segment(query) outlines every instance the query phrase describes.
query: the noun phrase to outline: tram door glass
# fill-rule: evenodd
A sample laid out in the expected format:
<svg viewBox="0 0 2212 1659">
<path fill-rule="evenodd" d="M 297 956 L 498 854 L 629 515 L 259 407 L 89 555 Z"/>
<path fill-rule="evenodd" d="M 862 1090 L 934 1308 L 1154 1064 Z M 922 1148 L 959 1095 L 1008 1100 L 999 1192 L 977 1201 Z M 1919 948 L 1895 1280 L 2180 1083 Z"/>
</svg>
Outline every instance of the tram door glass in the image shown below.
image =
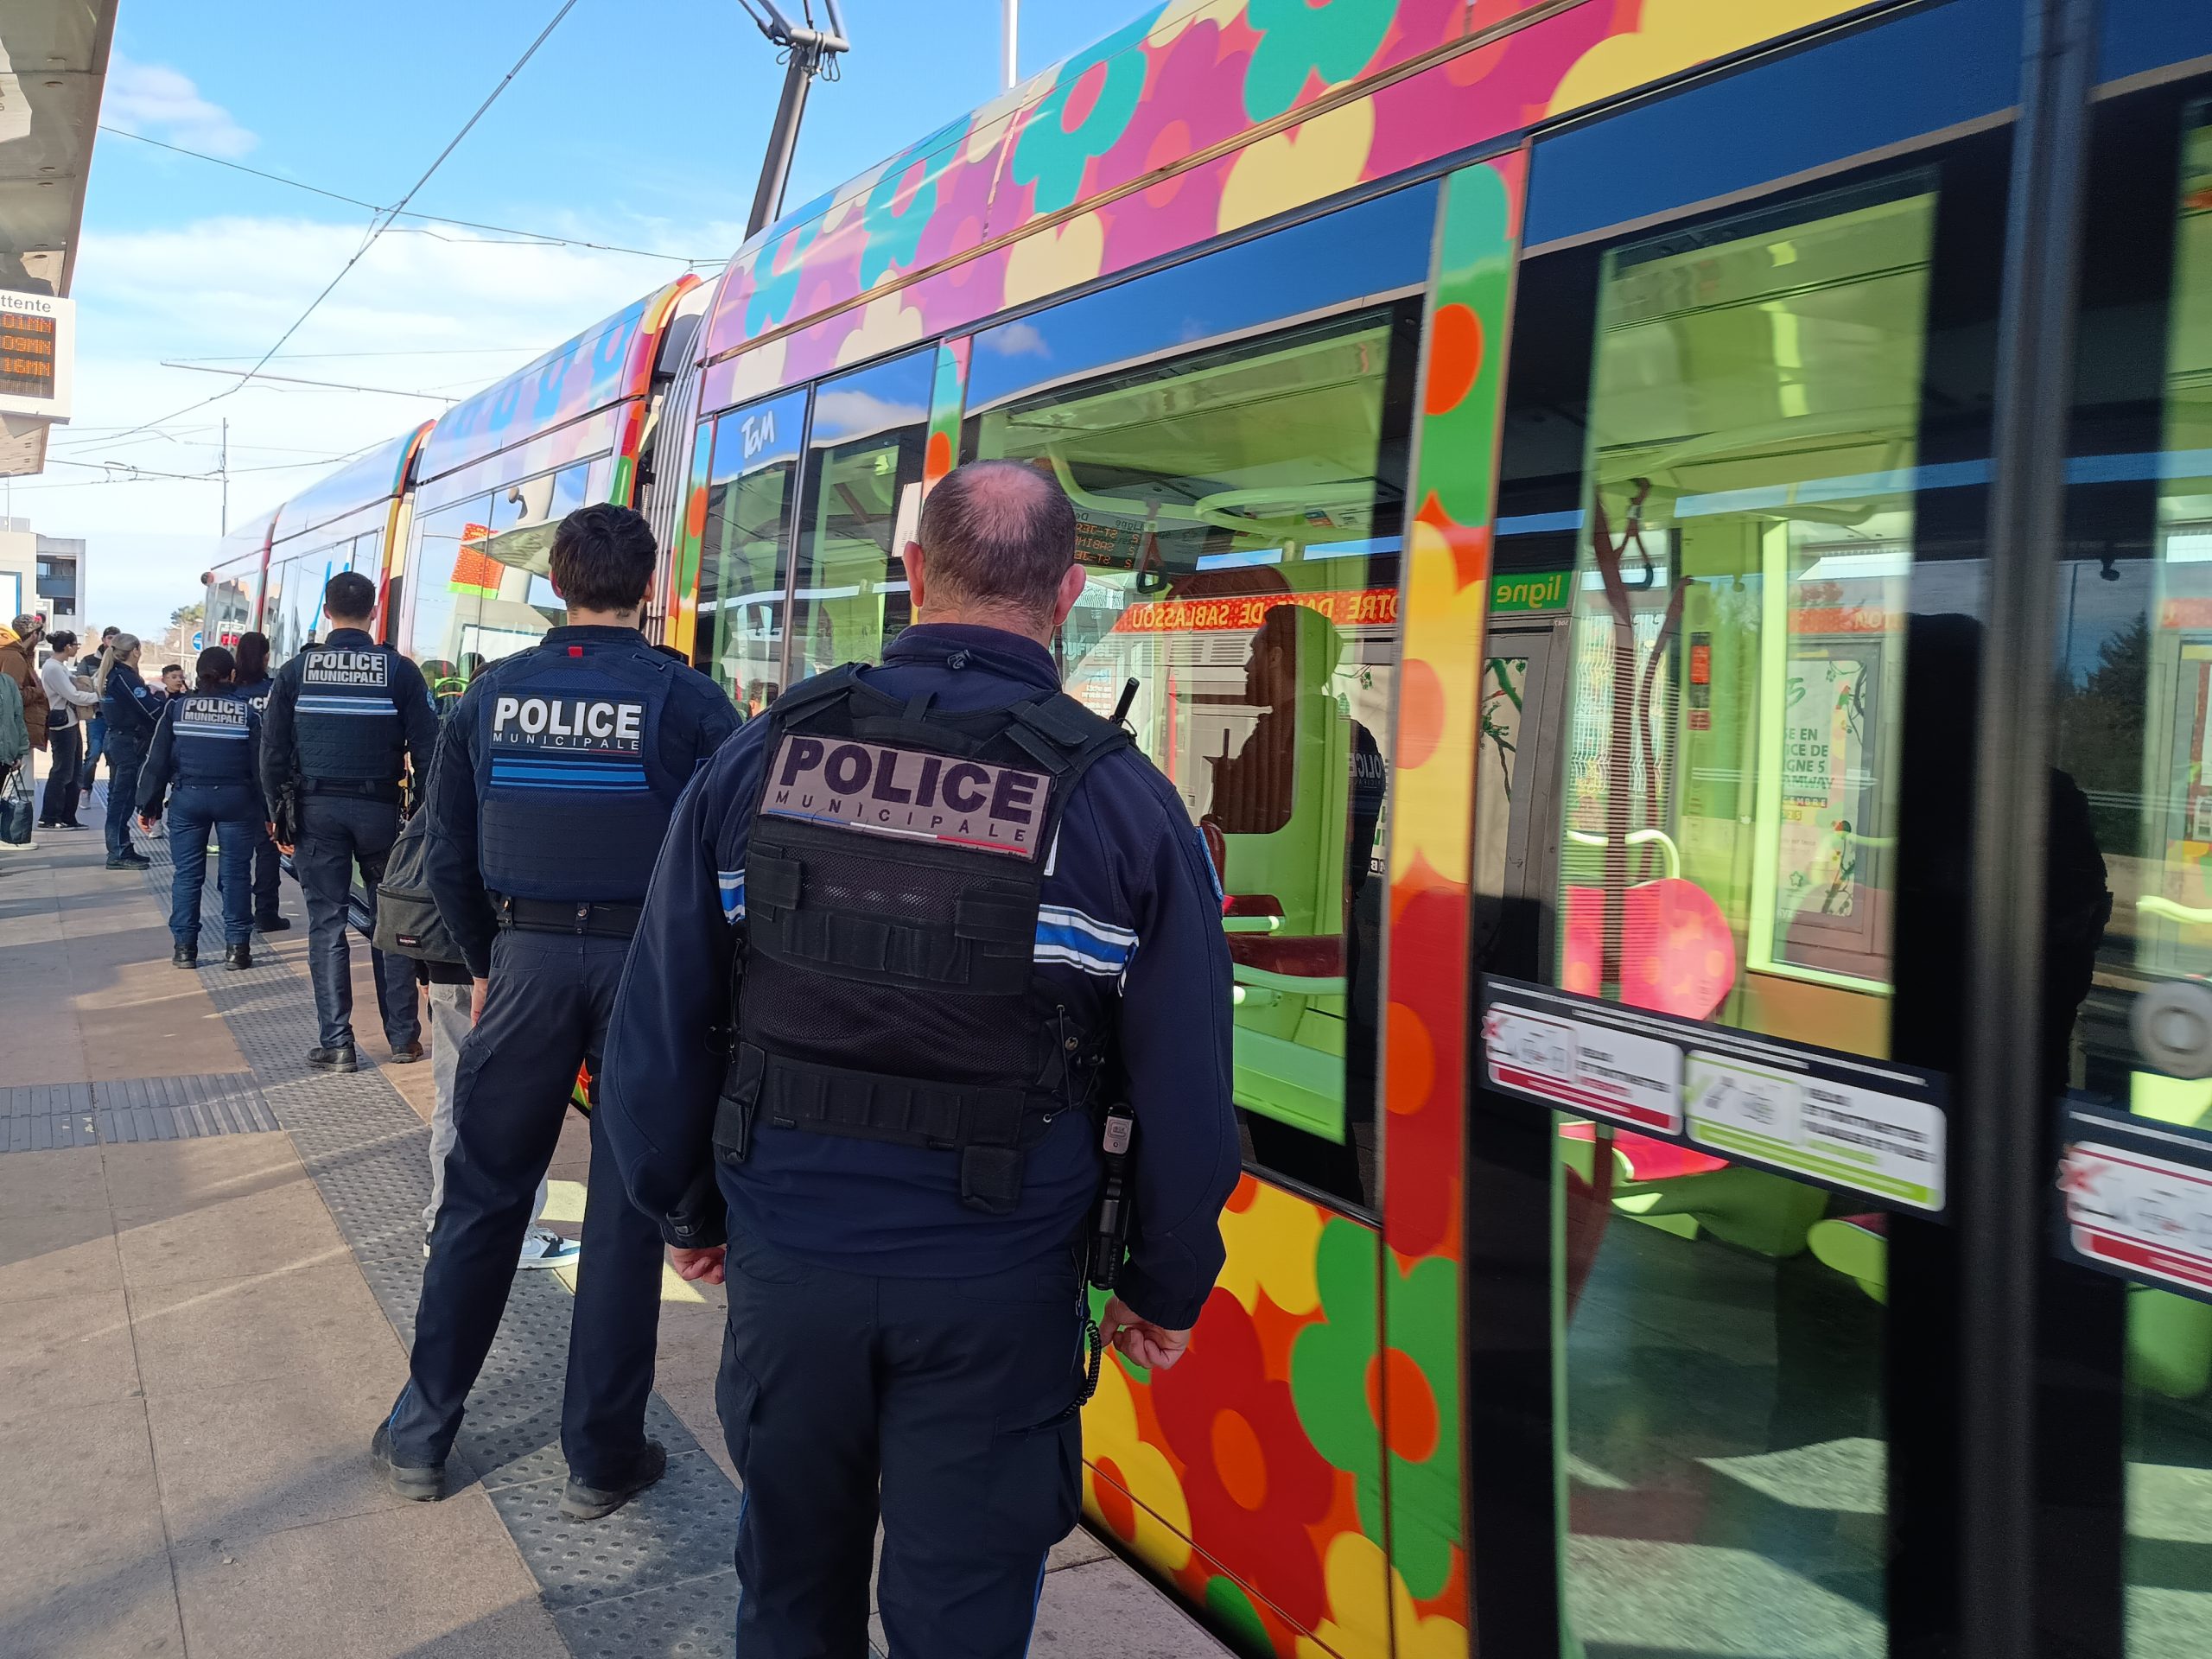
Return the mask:
<svg viewBox="0 0 2212 1659">
<path fill-rule="evenodd" d="M 697 595 L 698 665 L 709 673 L 747 716 L 760 712 L 780 692 L 785 608 L 796 473 L 806 410 L 806 394 L 802 391 L 722 415 L 715 420 Z"/>
<path fill-rule="evenodd" d="M 1526 265 L 1504 457 L 1501 515 L 1578 504 L 1564 718 L 1541 741 L 1558 779 L 1558 855 L 1548 956 L 1555 985 L 1578 995 L 1870 1057 L 1890 1055 L 1903 698 L 1936 200 L 1934 172 L 1904 174 Z M 1885 1652 L 1885 1458 L 1881 1206 L 1678 1141 L 1564 1114 L 1557 1121 L 1556 1208 L 1564 1243 L 1565 1616 L 1591 1656 L 1672 1650 L 1874 1659 Z M 1590 341 L 1586 365 L 1537 339 L 1568 328 Z M 1557 416 L 1586 409 L 1576 446 Z"/>
<path fill-rule="evenodd" d="M 2187 1043 L 2145 1046 L 2162 1027 L 2152 998 L 2197 1007 L 2212 971 L 2212 105 L 2163 88 L 2101 111 L 2084 283 L 2068 534 L 2056 601 L 2058 665 L 2046 953 L 2047 1072 L 2069 1097 L 2126 1111 L 2163 1129 L 2212 1130 L 2212 1054 Z M 2131 1659 L 2183 1659 L 2203 1653 L 2212 1624 L 2212 1306 L 2145 1278 L 2109 1282 L 2115 1401 L 2090 1402 L 2075 1421 L 2109 1411 L 2125 1455 L 2126 1650 Z M 2212 1205 L 2150 1185 L 2113 1189 L 2126 1225 L 2164 1230 L 2184 1250 L 2212 1255 Z"/>
<path fill-rule="evenodd" d="M 1075 502 L 1086 585 L 1058 642 L 1069 691 L 1106 714 L 1134 678 L 1133 728 L 1199 823 L 1223 880 L 1236 982 L 1235 1093 L 1249 1162 L 1344 1205 L 1376 1204 L 1375 1047 L 1389 712 L 1400 643 L 1395 620 L 1411 372 L 1419 336 L 1417 305 L 1380 306 L 998 403 L 969 416 L 968 456 L 1020 459 L 1051 468 Z M 1057 348 L 1051 314 L 1032 328 Z"/>
<path fill-rule="evenodd" d="M 937 353 L 931 347 L 819 385 L 815 391 L 801 522 L 803 532 L 798 586 L 791 613 L 790 671 L 792 683 L 847 661 L 874 661 L 912 618 L 902 555 L 918 523 L 924 453 Z"/>
<path fill-rule="evenodd" d="M 421 667 L 441 712 L 452 706 L 484 664 L 531 647 L 565 619 L 565 607 L 553 590 L 547 573 L 553 532 L 563 517 L 589 501 L 604 498 L 611 463 L 604 458 L 576 464 L 416 514 L 414 535 L 417 576 L 404 650 Z"/>
</svg>

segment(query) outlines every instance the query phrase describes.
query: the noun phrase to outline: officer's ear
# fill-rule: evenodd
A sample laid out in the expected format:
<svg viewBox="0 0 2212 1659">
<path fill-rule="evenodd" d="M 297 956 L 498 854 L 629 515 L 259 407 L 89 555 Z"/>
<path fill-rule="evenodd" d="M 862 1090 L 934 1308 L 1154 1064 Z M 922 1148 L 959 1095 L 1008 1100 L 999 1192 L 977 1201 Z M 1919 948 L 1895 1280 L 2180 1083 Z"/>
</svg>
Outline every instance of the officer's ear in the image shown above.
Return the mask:
<svg viewBox="0 0 2212 1659">
<path fill-rule="evenodd" d="M 1055 629 L 1064 623 L 1082 594 L 1085 582 L 1084 569 L 1080 565 L 1071 564 L 1064 574 L 1056 594 L 1053 620 Z"/>
<path fill-rule="evenodd" d="M 904 566 L 910 594 L 910 613 L 919 613 L 925 602 L 925 564 L 926 555 L 918 542 L 909 540 L 906 545 L 904 555 Z"/>
</svg>

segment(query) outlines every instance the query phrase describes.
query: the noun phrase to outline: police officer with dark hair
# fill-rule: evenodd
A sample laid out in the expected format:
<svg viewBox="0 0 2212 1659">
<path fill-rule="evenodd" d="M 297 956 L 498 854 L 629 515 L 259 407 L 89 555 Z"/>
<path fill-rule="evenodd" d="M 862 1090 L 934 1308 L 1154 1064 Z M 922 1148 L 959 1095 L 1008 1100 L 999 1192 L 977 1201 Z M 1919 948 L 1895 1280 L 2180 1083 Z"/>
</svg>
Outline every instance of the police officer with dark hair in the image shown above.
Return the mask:
<svg viewBox="0 0 2212 1659">
<path fill-rule="evenodd" d="M 426 684 L 414 663 L 368 632 L 378 600 L 375 584 L 365 575 L 347 570 L 331 577 L 324 588 L 323 613 L 331 626 L 327 638 L 293 656 L 278 671 L 263 713 L 262 779 L 273 839 L 283 792 L 296 779 L 300 795 L 296 846 L 288 846 L 308 911 L 310 973 L 320 1027 L 318 1045 L 307 1057 L 316 1069 L 350 1073 L 357 1069 L 347 923 L 354 868 L 359 868 L 372 918 L 385 862 L 399 828 L 403 771 L 410 768 L 418 785 L 428 775 L 438 732 Z M 374 953 L 389 1042 L 395 1060 L 419 1060 L 423 1052 L 411 962 Z"/>
<path fill-rule="evenodd" d="M 550 550 L 550 580 L 569 614 L 537 647 L 483 668 L 448 720 L 429 793 L 429 887 L 474 979 L 473 1020 L 452 1086 L 455 1140 L 431 1235 L 408 1384 L 372 1441 L 372 1454 L 403 1497 L 431 1499 L 498 1325 L 580 1064 L 599 1082 L 619 977 L 671 814 L 687 785 L 738 724 L 731 704 L 709 679 L 645 643 L 638 626 L 657 551 L 645 518 L 627 508 L 599 504 L 563 519 Z M 643 1430 L 653 1374 L 661 1276 L 657 1227 L 630 1204 L 596 1113 L 563 1424 L 570 1477 L 560 1509 L 573 1520 L 604 1516 L 660 1478 L 665 1453 Z"/>
<path fill-rule="evenodd" d="M 1241 1167 L 1231 1100 L 1230 970 L 1211 862 L 1179 796 L 1126 733 L 1062 693 L 1048 644 L 1082 590 L 1071 505 L 1050 478 L 1012 462 L 957 469 L 929 495 L 905 564 L 917 619 L 870 668 L 846 665 L 794 687 L 741 731 L 677 810 L 624 977 L 595 1129 L 613 1146 L 639 1205 L 658 1217 L 684 1277 L 728 1281 L 729 1322 L 718 1402 L 746 1498 L 738 1524 L 737 1650 L 753 1659 L 866 1651 L 871 1547 L 881 1517 L 880 1609 L 893 1653 L 1015 1656 L 1027 1649 L 1046 1551 L 1077 1519 L 1086 1363 L 1084 1268 L 1104 1127 L 1136 1124 L 1135 1226 L 1111 1261 L 1117 1291 L 1100 1324 L 1136 1363 L 1163 1368 L 1178 1360 L 1224 1258 L 1217 1217 Z"/>
</svg>

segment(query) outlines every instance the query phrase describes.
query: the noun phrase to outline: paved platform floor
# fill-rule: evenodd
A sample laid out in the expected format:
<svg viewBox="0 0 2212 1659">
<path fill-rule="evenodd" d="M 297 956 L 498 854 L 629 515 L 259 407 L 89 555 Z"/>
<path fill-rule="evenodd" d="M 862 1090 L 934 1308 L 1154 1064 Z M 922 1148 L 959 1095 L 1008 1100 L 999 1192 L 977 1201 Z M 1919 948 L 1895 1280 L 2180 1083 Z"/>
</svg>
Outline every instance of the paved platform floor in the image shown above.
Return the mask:
<svg viewBox="0 0 2212 1659">
<path fill-rule="evenodd" d="M 35 849 L 0 849 L 0 1459 L 15 1481 L 0 1516 L 0 1652 L 14 1659 L 104 1659 L 146 1655 L 389 1657 L 727 1654 L 735 1587 L 728 1557 L 737 1495 L 712 1404 L 721 1294 L 665 1281 L 653 1430 L 671 1451 L 671 1474 L 654 1492 L 601 1524 L 558 1521 L 557 1402 L 569 1290 L 550 1273 L 523 1275 L 456 1457 L 476 1478 L 437 1505 L 404 1503 L 372 1477 L 365 1437 L 402 1382 L 419 1270 L 431 1068 L 388 1065 L 359 949 L 356 1000 L 365 1071 L 352 1079 L 309 1075 L 298 1055 L 314 1036 L 297 888 L 284 885 L 294 931 L 257 944 L 254 970 L 174 970 L 159 880 L 104 870 L 99 832 L 48 832 Z M 1042 1652 L 1134 1659 L 1225 1651 L 1101 1545 L 1080 1530 L 1053 1552 L 1034 1647 Z M 553 1170 L 549 1224 L 571 1232 L 580 1221 L 588 1141 L 573 1116 Z"/>
</svg>

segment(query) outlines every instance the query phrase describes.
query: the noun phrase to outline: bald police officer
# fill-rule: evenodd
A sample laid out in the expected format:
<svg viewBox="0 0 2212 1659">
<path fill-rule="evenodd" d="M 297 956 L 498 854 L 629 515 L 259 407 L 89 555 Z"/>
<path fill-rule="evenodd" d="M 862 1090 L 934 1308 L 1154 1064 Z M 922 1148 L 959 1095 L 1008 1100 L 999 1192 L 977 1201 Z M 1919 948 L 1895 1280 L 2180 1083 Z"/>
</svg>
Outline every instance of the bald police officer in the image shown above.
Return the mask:
<svg viewBox="0 0 2212 1659">
<path fill-rule="evenodd" d="M 297 653 L 279 669 L 264 712 L 263 780 L 273 828 L 278 798 L 292 779 L 300 779 L 298 842 L 290 850 L 309 914 L 309 969 L 321 1031 L 308 1059 L 317 1069 L 351 1073 L 357 1069 L 347 926 L 354 869 L 359 868 L 371 914 L 399 823 L 403 774 L 410 767 L 418 785 L 427 777 L 437 734 L 427 686 L 415 664 L 368 632 L 377 605 L 377 585 L 365 575 L 346 570 L 331 577 L 324 589 L 323 613 L 331 627 L 326 639 Z M 372 952 L 391 1054 L 397 1060 L 420 1059 L 419 1024 L 411 962 Z"/>
<path fill-rule="evenodd" d="M 468 1394 L 489 1351 L 580 1065 L 600 1077 L 619 975 L 672 811 L 686 785 L 738 724 L 731 704 L 709 679 L 645 644 L 638 629 L 657 554 L 647 521 L 628 508 L 600 504 L 571 512 L 555 531 L 550 577 L 569 616 L 536 647 L 482 670 L 448 719 L 430 789 L 427 873 L 431 893 L 473 976 L 473 1024 L 453 1080 L 454 1134 L 418 1309 L 409 1382 L 372 1441 L 372 1455 L 404 1497 L 435 1498 Z M 653 1375 L 661 1273 L 656 1225 L 631 1205 L 596 1115 L 562 1429 L 571 1475 L 560 1508 L 572 1520 L 602 1517 L 660 1478 L 665 1454 L 643 1431 Z"/>
<path fill-rule="evenodd" d="M 1211 863 L 1179 798 L 1122 729 L 1062 694 L 1048 645 L 1082 589 L 1071 505 L 1049 478 L 1011 462 L 961 467 L 930 494 L 905 560 L 917 620 L 870 669 L 848 665 L 794 687 L 745 728 L 686 798 L 671 830 L 619 1000 L 600 1116 L 640 1205 L 657 1215 L 686 1277 L 728 1280 L 729 1322 L 718 1402 L 746 1499 L 739 1517 L 737 1649 L 749 1659 L 866 1653 L 870 1558 L 879 1512 L 885 1534 L 879 1599 L 892 1652 L 1012 1656 L 1027 1649 L 1046 1551 L 1077 1519 L 1084 1359 L 1084 1247 L 1101 1177 L 1099 1112 L 1111 1102 L 1134 1108 L 1139 1198 L 1106 1333 L 1138 1363 L 1173 1365 L 1224 1262 L 1217 1219 L 1241 1163 L 1230 1098 L 1230 971 Z"/>
</svg>

